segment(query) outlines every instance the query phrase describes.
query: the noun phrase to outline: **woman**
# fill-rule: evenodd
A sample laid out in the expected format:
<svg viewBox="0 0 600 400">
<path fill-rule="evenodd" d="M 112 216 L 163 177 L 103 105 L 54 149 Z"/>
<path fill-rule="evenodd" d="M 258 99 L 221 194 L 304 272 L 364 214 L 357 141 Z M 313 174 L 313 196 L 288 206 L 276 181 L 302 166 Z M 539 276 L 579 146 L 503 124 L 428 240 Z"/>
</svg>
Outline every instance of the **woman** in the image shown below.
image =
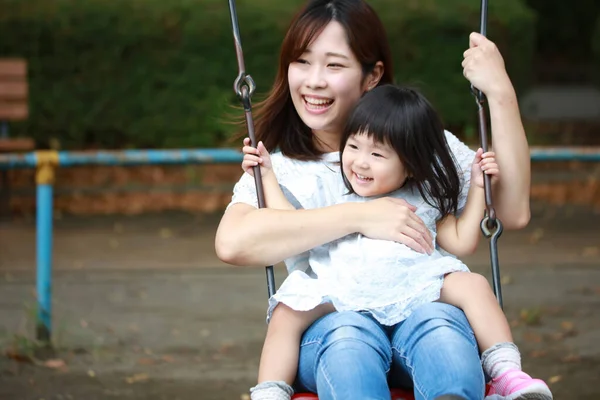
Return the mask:
<svg viewBox="0 0 600 400">
<path fill-rule="evenodd" d="M 415 207 L 399 199 L 383 198 L 363 203 L 333 205 L 318 186 L 316 177 L 339 173 L 339 145 L 344 121 L 362 94 L 378 85 L 394 82 L 390 51 L 385 31 L 377 15 L 363 0 L 312 0 L 293 20 L 282 45 L 277 77 L 268 98 L 256 107 L 256 136 L 269 149 L 280 149 L 272 156 L 273 168 L 289 200 L 299 208 L 307 197 L 320 199 L 321 208 L 292 210 L 257 209 L 253 179 L 246 173 L 235 186 L 233 198 L 218 228 L 215 245 L 218 256 L 227 263 L 238 265 L 270 265 L 285 260 L 288 270 L 303 269 L 310 275 L 307 251 L 327 252 L 327 243 L 352 233 L 360 233 L 371 238 L 396 241 L 422 252 L 432 251 L 433 244 L 428 230 L 415 213 Z M 481 399 L 484 392 L 484 378 L 473 333 L 462 311 L 450 305 L 432 303 L 421 307 L 393 329 L 384 329 L 366 314 L 353 312 L 328 314 L 311 325 L 303 335 L 296 387 L 301 390 L 318 391 L 321 400 L 337 398 L 389 398 L 388 384 L 414 388 L 417 399 L 435 399 L 450 395 L 468 399 Z M 529 188 L 530 174 L 528 146 L 520 118 L 515 92 L 505 70 L 502 58 L 494 44 L 479 34 L 472 33 L 462 64 L 465 77 L 486 95 L 489 105 L 496 160 L 503 173 L 494 188 L 494 202 L 498 216 L 508 229 L 524 227 L 529 219 Z M 474 153 L 448 132 L 447 139 L 462 173 L 463 190 L 458 204 L 464 204 L 470 181 L 470 166 Z"/>
</svg>

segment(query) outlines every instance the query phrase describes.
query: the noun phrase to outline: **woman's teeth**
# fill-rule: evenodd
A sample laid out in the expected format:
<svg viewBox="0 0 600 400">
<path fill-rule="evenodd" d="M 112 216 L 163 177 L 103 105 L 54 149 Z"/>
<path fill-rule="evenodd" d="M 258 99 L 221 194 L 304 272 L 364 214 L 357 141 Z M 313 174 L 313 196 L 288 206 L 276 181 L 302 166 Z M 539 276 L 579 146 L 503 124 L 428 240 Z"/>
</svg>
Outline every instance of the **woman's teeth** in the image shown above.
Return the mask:
<svg viewBox="0 0 600 400">
<path fill-rule="evenodd" d="M 329 105 L 333 103 L 333 100 L 331 99 L 314 98 L 308 97 L 304 97 L 305 102 L 310 106 L 312 107 L 319 108 L 324 108 Z"/>
</svg>

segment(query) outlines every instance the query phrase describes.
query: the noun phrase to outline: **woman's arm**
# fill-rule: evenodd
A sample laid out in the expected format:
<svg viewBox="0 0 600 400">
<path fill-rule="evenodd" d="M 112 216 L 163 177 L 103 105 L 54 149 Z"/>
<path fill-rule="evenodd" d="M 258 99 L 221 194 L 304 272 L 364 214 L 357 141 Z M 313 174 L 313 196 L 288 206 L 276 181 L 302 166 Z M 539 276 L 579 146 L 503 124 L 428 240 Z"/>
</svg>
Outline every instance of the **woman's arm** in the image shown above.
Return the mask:
<svg viewBox="0 0 600 400">
<path fill-rule="evenodd" d="M 324 208 L 309 210 L 281 210 L 265 208 L 259 210 L 245 203 L 238 203 L 229 207 L 222 219 L 216 234 L 215 246 L 217 255 L 222 261 L 235 265 L 273 265 L 291 256 L 299 254 L 357 231 L 356 220 L 351 216 L 356 215 L 355 204 L 348 203 Z"/>
<path fill-rule="evenodd" d="M 529 198 L 530 194 L 530 155 L 527 141 L 521 119 L 516 95 L 509 77 L 506 72 L 503 59 L 495 44 L 478 33 L 471 33 L 470 38 L 470 47 L 464 54 L 463 68 L 465 77 L 477 88 L 485 93 L 489 107 L 493 146 L 498 164 L 502 174 L 493 188 L 493 199 L 498 218 L 502 221 L 505 228 L 510 229 L 518 229 L 526 226 L 530 218 Z"/>
<path fill-rule="evenodd" d="M 488 97 L 492 129 L 493 147 L 499 167 L 503 172 L 493 187 L 493 199 L 498 218 L 502 221 L 505 228 L 510 229 L 520 229 L 526 226 L 530 219 L 530 194 L 531 176 L 529 148 L 520 116 L 516 95 L 512 89 L 502 93 L 498 93 Z"/>
<path fill-rule="evenodd" d="M 433 247 L 431 235 L 422 220 L 414 214 L 415 207 L 400 199 L 382 198 L 362 203 L 345 203 L 322 208 L 305 210 L 291 210 L 257 209 L 249 204 L 237 203 L 230 206 L 223 216 L 216 234 L 215 245 L 217 256 L 226 263 L 237 265 L 272 265 L 285 259 L 353 233 L 359 232 L 370 238 L 397 241 L 421 252 L 432 251 Z"/>
</svg>

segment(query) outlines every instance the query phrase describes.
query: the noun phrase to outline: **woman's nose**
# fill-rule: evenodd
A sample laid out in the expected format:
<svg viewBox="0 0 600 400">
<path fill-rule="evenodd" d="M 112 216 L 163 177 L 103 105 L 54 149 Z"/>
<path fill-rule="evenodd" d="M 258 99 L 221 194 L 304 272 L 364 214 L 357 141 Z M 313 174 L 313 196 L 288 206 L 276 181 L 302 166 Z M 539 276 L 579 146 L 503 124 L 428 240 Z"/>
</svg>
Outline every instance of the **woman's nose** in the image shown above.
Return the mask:
<svg viewBox="0 0 600 400">
<path fill-rule="evenodd" d="M 311 89 L 318 88 L 322 88 L 326 86 L 326 82 L 324 78 L 323 71 L 321 67 L 315 65 L 311 67 L 306 78 L 306 86 Z"/>
</svg>

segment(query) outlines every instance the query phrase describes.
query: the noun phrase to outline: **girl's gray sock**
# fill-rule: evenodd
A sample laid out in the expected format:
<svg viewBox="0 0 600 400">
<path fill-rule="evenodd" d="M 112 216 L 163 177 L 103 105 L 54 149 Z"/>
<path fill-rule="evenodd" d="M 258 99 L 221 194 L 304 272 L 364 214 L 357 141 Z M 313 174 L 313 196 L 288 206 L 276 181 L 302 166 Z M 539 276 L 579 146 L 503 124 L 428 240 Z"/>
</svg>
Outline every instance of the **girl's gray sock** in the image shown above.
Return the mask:
<svg viewBox="0 0 600 400">
<path fill-rule="evenodd" d="M 250 389 L 251 400 L 290 400 L 294 392 L 291 386 L 290 386 L 284 381 L 266 381 L 258 384 Z"/>
<path fill-rule="evenodd" d="M 485 372 L 492 380 L 498 377 L 508 370 L 511 369 L 521 370 L 521 359 L 519 351 L 516 345 L 510 342 L 505 342 L 501 343 L 498 343 L 484 351 L 482 354 L 482 364 Z"/>
</svg>

